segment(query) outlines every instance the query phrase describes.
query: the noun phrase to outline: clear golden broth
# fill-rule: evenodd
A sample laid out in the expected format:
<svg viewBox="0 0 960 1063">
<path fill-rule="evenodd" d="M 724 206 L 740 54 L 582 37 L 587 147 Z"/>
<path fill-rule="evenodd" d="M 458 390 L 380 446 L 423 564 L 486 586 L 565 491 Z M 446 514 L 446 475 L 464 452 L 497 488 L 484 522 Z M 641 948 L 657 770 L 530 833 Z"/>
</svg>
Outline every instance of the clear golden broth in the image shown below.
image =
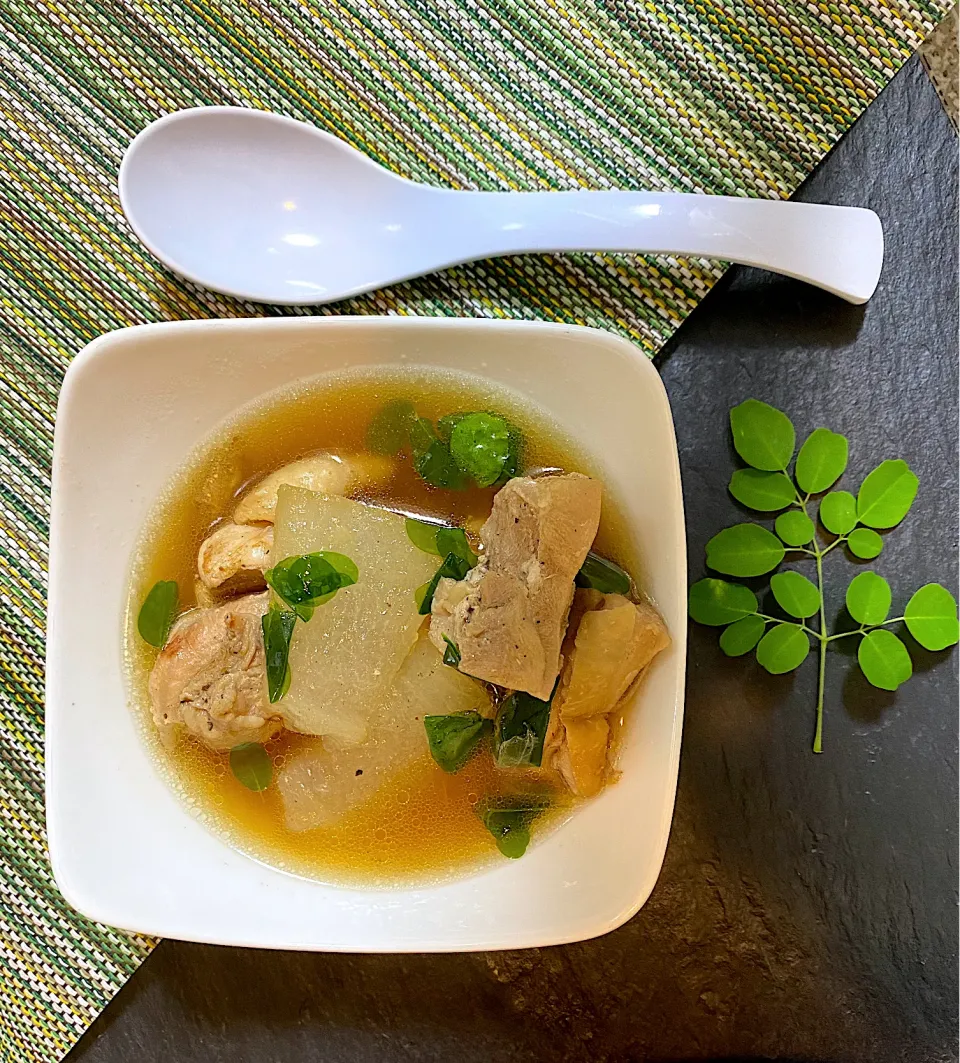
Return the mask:
<svg viewBox="0 0 960 1063">
<path fill-rule="evenodd" d="M 183 608 L 193 606 L 196 557 L 200 543 L 217 523 L 228 518 L 243 489 L 284 464 L 322 450 L 346 455 L 362 451 L 368 423 L 384 403 L 400 397 L 411 399 L 421 415 L 434 419 L 456 410 L 490 408 L 502 413 L 524 430 L 524 467 L 553 467 L 595 473 L 586 457 L 519 397 L 473 378 L 436 371 L 425 377 L 422 372 L 381 370 L 330 377 L 274 395 L 242 411 L 195 454 L 161 498 L 145 528 L 131 574 L 126 637 L 131 699 L 162 770 L 184 799 L 214 829 L 249 854 L 291 872 L 329 881 L 380 884 L 436 879 L 500 856 L 474 809 L 478 801 L 545 785 L 554 792 L 554 808 L 534 824 L 534 834 L 540 834 L 570 809 L 572 801 L 555 781 L 497 770 L 483 748 L 457 775 L 444 774 L 427 754 L 331 826 L 300 832 L 287 830 L 276 786 L 256 794 L 233 778 L 226 753 L 215 753 L 188 736 L 181 736 L 170 750 L 161 745 L 150 719 L 147 679 L 157 652 L 137 637 L 135 620 L 144 595 L 157 580 L 177 580 Z M 401 457 L 391 481 L 361 498 L 465 526 L 486 519 L 494 490 L 441 491 L 422 482 L 407 457 Z M 614 500 L 606 494 L 597 548 L 632 572 L 637 571 Z M 321 739 L 285 732 L 267 746 L 277 769 L 296 751 L 317 746 Z M 358 768 L 362 768 L 362 746 L 358 751 Z"/>
</svg>

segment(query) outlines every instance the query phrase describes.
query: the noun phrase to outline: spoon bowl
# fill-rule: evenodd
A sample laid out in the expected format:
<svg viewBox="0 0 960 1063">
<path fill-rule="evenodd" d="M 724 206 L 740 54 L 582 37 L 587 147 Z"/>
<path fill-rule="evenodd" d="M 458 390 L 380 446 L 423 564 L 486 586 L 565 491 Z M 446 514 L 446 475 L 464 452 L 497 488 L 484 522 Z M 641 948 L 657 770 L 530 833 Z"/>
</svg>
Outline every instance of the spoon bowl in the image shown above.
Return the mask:
<svg viewBox="0 0 960 1063">
<path fill-rule="evenodd" d="M 213 107 L 182 110 L 151 123 L 131 143 L 120 166 L 120 202 L 131 226 L 150 251 L 174 271 L 196 283 L 243 299 L 279 304 L 317 304 L 333 302 L 460 263 L 507 254 L 577 251 L 616 251 L 716 258 L 757 266 L 810 282 L 856 304 L 867 300 L 877 285 L 883 258 L 882 227 L 874 212 L 860 208 L 678 193 L 591 191 L 487 193 L 434 188 L 398 177 L 336 137 L 294 119 L 246 108 Z"/>
</svg>

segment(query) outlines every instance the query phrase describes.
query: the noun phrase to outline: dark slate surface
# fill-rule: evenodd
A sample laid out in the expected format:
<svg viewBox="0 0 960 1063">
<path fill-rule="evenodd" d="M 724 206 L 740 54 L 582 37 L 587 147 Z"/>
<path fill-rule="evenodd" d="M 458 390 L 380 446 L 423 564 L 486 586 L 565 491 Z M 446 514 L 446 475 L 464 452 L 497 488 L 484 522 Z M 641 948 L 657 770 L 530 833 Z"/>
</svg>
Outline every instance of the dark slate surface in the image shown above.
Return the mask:
<svg viewBox="0 0 960 1063">
<path fill-rule="evenodd" d="M 599 940 L 567 947 L 502 954 L 404 957 L 279 954 L 164 942 L 70 1055 L 71 1063 L 362 1061 L 493 1061 L 765 1058 L 864 1061 L 955 1059 L 957 1030 L 957 654 L 916 654 L 918 675 L 895 696 L 868 689 L 842 653 L 830 654 L 824 756 L 810 754 L 816 671 L 812 658 L 796 677 L 769 677 L 749 662 L 725 660 L 713 631 L 693 627 L 690 644 L 689 689 L 676 817 L 663 873 L 647 906 L 624 928 Z M 870 205 L 881 214 L 889 245 L 880 292 L 866 308 L 853 308 L 798 284 L 735 270 L 682 330 L 661 366 L 676 418 L 684 478 L 692 578 L 700 577 L 705 540 L 740 514 L 724 488 L 733 463 L 724 420 L 729 406 L 751 395 L 787 408 L 802 433 L 823 422 L 852 438 L 851 481 L 885 457 L 902 456 L 920 473 L 917 510 L 888 540 L 876 567 L 895 585 L 895 608 L 921 583 L 937 578 L 956 587 L 957 459 L 957 141 L 917 61 L 907 67 L 809 182 L 801 198 Z M 854 568 L 838 554 L 831 555 L 827 576 L 832 615 Z"/>
</svg>

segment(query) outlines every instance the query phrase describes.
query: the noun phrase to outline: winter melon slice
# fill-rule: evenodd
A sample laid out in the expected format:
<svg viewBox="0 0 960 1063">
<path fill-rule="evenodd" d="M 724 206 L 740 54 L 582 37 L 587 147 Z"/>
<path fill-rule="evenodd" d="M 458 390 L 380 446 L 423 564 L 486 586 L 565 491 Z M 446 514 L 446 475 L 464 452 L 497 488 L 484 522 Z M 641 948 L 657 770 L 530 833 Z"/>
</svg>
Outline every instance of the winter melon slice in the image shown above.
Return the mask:
<svg viewBox="0 0 960 1063">
<path fill-rule="evenodd" d="M 326 495 L 284 485 L 278 492 L 272 565 L 290 556 L 332 550 L 349 556 L 359 568 L 357 584 L 339 590 L 331 600 L 317 607 L 309 622 L 297 622 L 290 647 L 291 685 L 278 707 L 288 728 L 349 746 L 364 742 L 372 712 L 376 711 L 414 643 L 423 618 L 418 615 L 414 591 L 432 577 L 439 559 L 416 548 L 407 537 L 403 516 L 341 497 Z"/>
</svg>

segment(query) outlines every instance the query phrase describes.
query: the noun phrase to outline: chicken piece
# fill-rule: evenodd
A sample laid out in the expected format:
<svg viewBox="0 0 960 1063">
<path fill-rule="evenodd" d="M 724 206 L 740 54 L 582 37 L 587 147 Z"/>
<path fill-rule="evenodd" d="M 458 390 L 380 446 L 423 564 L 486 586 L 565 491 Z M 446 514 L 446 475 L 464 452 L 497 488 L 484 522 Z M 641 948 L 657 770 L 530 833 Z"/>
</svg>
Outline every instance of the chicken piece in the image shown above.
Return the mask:
<svg viewBox="0 0 960 1063">
<path fill-rule="evenodd" d="M 552 707 L 544 760 L 558 769 L 570 791 L 585 798 L 599 793 L 607 780 L 610 731 L 609 716 L 643 669 L 671 641 L 660 616 L 647 602 L 635 603 L 620 595 L 606 594 L 590 589 L 577 590 L 564 647 L 564 665 Z"/>
<path fill-rule="evenodd" d="M 197 568 L 200 579 L 207 589 L 251 590 L 264 588 L 263 571 L 270 566 L 270 553 L 273 543 L 273 527 L 269 525 L 240 525 L 228 523 L 217 529 L 202 542 L 198 553 Z"/>
<path fill-rule="evenodd" d="M 214 607 L 221 603 L 211 589 L 207 587 L 200 578 L 195 578 L 193 582 L 194 595 L 195 603 L 198 608 L 207 608 Z"/>
<path fill-rule="evenodd" d="M 525 691 L 544 701 L 551 696 L 560 667 L 560 652 L 574 591 L 574 580 L 598 531 L 602 491 L 599 482 L 577 473 L 538 478 L 519 477 L 511 480 L 495 495 L 492 512 L 480 532 L 486 553 L 464 581 L 441 580 L 433 599 L 430 638 L 443 651 L 445 636 L 456 644 L 461 654 L 460 671 L 511 690 Z"/>
<path fill-rule="evenodd" d="M 332 454 L 319 454 L 287 464 L 265 477 L 245 493 L 234 510 L 233 520 L 239 525 L 257 522 L 274 523 L 279 489 L 283 484 L 329 495 L 344 495 L 353 490 L 380 485 L 390 479 L 394 471 L 394 461 L 391 457 L 369 454 L 342 457 Z"/>
<path fill-rule="evenodd" d="M 568 788 L 576 795 L 584 797 L 594 797 L 604 786 L 606 773 L 608 744 L 610 732 L 608 717 L 602 715 L 563 720 L 563 733 L 555 764 Z"/>
<path fill-rule="evenodd" d="M 242 597 L 219 607 L 193 610 L 177 622 L 155 663 L 149 681 L 152 715 L 161 732 L 179 724 L 213 750 L 226 750 L 245 741 L 263 742 L 277 733 L 283 726 L 268 702 L 261 620 L 270 602 L 268 593 Z"/>
<path fill-rule="evenodd" d="M 565 719 L 608 713 L 615 707 L 640 672 L 671 641 L 659 615 L 646 601 L 637 604 L 620 595 L 606 594 L 590 589 L 579 589 L 577 593 L 574 614 L 579 616 L 572 643 L 568 640 L 566 662 L 554 702 L 554 708 Z"/>
</svg>

